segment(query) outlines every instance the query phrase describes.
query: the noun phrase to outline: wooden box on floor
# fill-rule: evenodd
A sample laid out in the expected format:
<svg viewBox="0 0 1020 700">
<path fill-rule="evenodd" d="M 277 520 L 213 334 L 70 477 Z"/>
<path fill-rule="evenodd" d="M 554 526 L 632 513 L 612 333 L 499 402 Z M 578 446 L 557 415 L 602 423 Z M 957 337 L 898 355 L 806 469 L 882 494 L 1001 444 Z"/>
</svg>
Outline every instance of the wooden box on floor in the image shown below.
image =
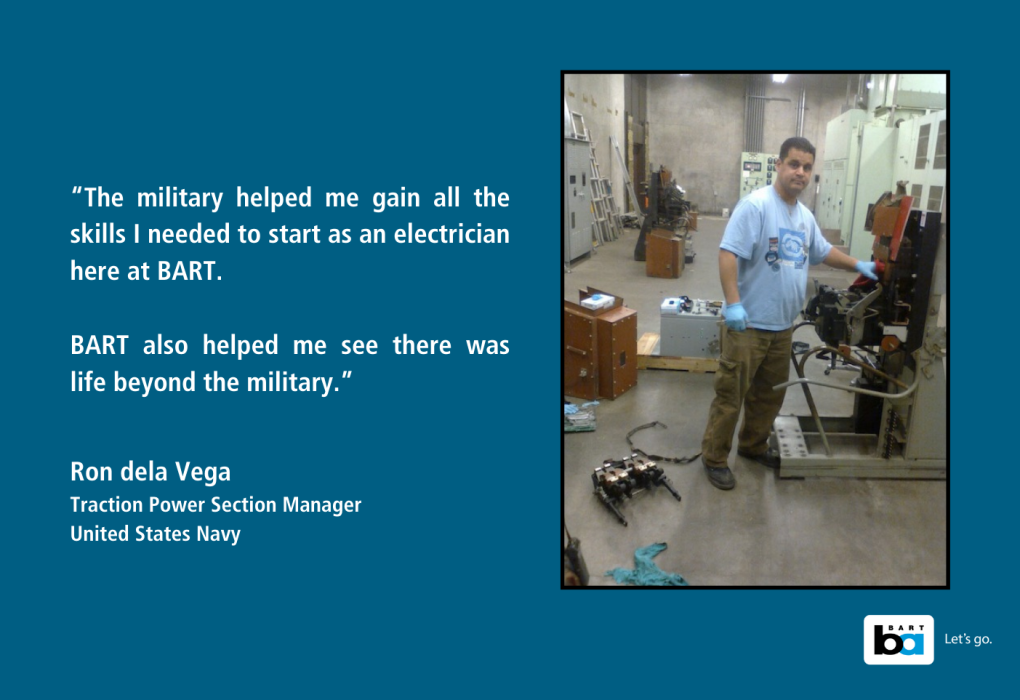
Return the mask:
<svg viewBox="0 0 1020 700">
<path fill-rule="evenodd" d="M 650 277 L 665 278 L 678 278 L 682 273 L 685 259 L 683 247 L 684 243 L 682 239 L 676 237 L 676 233 L 668 229 L 652 229 L 647 236 L 646 247 L 646 275 Z"/>
<path fill-rule="evenodd" d="M 593 309 L 568 301 L 564 301 L 564 333 L 563 390 L 565 395 L 585 399 L 605 398 L 614 399 L 637 384 L 637 311 L 623 306 L 623 298 L 588 286 L 579 292 L 579 301 L 584 302 L 598 293 L 615 299 L 608 308 Z"/>
<path fill-rule="evenodd" d="M 596 359 L 597 348 L 596 343 L 596 320 L 589 310 L 570 302 L 564 302 L 563 322 L 564 326 L 563 391 L 566 396 L 592 400 L 596 398 L 598 390 L 598 381 Z"/>
<path fill-rule="evenodd" d="M 624 307 L 618 307 L 596 317 L 598 380 L 598 394 L 600 398 L 614 399 L 637 384 L 637 311 Z"/>
</svg>

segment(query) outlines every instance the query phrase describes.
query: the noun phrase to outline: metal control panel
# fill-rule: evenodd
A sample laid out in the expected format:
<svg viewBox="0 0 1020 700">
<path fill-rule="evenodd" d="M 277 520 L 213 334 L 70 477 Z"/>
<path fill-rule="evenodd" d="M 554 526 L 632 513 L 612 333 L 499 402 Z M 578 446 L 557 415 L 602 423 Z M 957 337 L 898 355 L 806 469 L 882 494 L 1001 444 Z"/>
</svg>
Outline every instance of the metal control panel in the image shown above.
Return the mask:
<svg viewBox="0 0 1020 700">
<path fill-rule="evenodd" d="M 780 157 L 776 154 L 742 152 L 740 163 L 740 198 L 759 188 L 772 184 L 777 162 Z"/>
<path fill-rule="evenodd" d="M 565 262 L 570 262 L 592 251 L 593 217 L 591 209 L 590 186 L 591 153 L 589 142 L 571 138 L 564 138 L 565 166 L 563 187 L 564 207 Z"/>
</svg>

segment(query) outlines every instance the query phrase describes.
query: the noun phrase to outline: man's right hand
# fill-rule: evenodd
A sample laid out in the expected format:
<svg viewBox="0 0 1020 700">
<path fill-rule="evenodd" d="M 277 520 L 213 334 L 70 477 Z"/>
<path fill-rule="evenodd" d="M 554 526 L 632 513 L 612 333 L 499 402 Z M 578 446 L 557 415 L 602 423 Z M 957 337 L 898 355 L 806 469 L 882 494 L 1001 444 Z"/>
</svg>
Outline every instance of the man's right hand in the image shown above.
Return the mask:
<svg viewBox="0 0 1020 700">
<path fill-rule="evenodd" d="M 744 331 L 747 326 L 748 317 L 744 308 L 740 302 L 726 305 L 724 309 L 724 316 L 726 325 L 730 330 L 737 331 Z"/>
</svg>

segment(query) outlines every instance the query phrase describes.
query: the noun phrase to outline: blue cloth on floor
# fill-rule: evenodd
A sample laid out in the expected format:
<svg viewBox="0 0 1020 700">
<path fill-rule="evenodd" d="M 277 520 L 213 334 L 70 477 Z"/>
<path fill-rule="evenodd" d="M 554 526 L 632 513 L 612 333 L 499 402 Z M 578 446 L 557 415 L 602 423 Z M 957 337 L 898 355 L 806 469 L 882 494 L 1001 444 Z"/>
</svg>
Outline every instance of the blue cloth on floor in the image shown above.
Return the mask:
<svg viewBox="0 0 1020 700">
<path fill-rule="evenodd" d="M 690 584 L 680 575 L 663 571 L 651 560 L 667 547 L 666 543 L 656 543 L 646 547 L 640 548 L 635 552 L 635 570 L 629 570 L 618 568 L 608 571 L 605 575 L 614 577 L 617 583 L 625 583 L 644 586 L 686 586 Z"/>
</svg>

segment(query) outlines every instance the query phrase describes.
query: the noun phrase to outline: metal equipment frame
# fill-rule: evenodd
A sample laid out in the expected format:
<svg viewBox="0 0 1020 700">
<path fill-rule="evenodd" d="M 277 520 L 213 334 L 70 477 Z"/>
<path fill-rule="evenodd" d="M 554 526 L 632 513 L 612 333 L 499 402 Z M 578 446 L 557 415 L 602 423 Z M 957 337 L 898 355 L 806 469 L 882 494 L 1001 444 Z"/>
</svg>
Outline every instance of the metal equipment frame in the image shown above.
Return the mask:
<svg viewBox="0 0 1020 700">
<path fill-rule="evenodd" d="M 799 377 L 776 387 L 802 386 L 811 416 L 781 415 L 775 422 L 771 441 L 781 454 L 780 477 L 832 476 L 839 477 L 945 479 L 948 471 L 947 382 L 946 366 L 947 326 L 938 325 L 942 297 L 946 292 L 946 231 L 937 212 L 912 211 L 906 228 L 915 243 L 914 304 L 907 326 L 906 359 L 898 377 L 892 377 L 850 357 L 845 347 L 841 356 L 886 383 L 883 391 L 808 379 L 803 372 L 807 356 L 822 350 L 838 353 L 838 349 L 821 346 L 793 363 Z M 809 384 L 855 393 L 854 415 L 847 417 L 822 417 L 817 412 Z M 875 424 L 874 410 L 880 406 L 876 399 L 881 400 L 877 431 L 860 429 L 863 423 Z M 849 333 L 860 335 L 854 328 L 854 309 L 847 311 Z"/>
</svg>

